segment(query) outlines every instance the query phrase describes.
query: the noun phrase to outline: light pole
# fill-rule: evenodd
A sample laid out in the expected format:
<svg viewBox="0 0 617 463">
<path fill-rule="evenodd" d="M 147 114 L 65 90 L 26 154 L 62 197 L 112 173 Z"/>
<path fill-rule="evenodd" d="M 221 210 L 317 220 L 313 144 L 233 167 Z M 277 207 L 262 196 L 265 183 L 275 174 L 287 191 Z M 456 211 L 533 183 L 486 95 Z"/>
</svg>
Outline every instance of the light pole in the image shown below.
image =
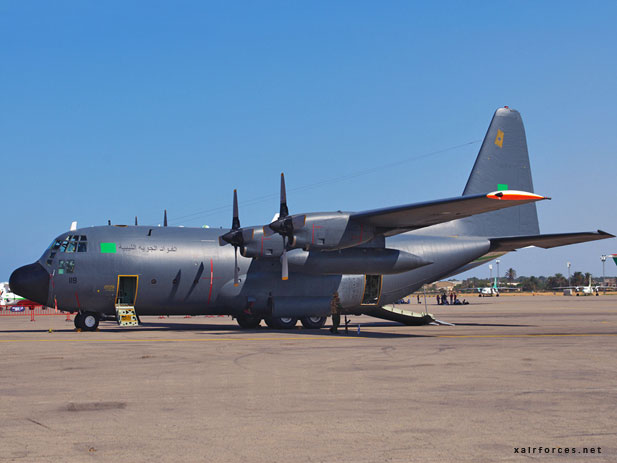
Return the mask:
<svg viewBox="0 0 617 463">
<path fill-rule="evenodd" d="M 498 259 L 496 260 L 497 270 L 497 285 L 499 284 L 499 280 L 500 276 L 499 269 L 500 260 Z"/>
<path fill-rule="evenodd" d="M 606 294 L 606 290 L 605 273 L 605 267 L 606 255 L 602 255 L 601 258 L 603 270 L 603 288 L 603 293 Z"/>
<path fill-rule="evenodd" d="M 567 262 L 568 276 L 568 286 L 571 286 L 570 272 L 571 264 L 570 262 Z"/>
<path fill-rule="evenodd" d="M 489 279 L 492 280 L 492 271 L 493 267 L 492 264 L 489 264 L 489 272 L 490 270 L 489 276 L 490 274 Z"/>
</svg>

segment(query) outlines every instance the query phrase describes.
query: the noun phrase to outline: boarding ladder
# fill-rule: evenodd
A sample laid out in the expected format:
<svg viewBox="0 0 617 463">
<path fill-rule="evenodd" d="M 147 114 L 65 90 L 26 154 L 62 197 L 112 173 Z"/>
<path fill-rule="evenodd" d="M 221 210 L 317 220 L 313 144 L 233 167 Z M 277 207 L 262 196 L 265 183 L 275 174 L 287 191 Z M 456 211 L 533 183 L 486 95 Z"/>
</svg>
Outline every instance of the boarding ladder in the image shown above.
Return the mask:
<svg viewBox="0 0 617 463">
<path fill-rule="evenodd" d="M 119 326 L 125 327 L 126 326 L 137 326 L 139 322 L 137 316 L 134 306 L 124 305 L 116 305 L 116 318 Z"/>
</svg>

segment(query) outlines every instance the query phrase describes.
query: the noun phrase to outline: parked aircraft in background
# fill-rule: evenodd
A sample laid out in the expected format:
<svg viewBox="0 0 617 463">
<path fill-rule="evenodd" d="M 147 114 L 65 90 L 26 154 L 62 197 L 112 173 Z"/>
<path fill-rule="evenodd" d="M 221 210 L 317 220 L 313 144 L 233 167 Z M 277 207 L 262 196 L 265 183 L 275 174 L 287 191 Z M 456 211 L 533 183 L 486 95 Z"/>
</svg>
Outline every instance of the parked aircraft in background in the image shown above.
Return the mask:
<svg viewBox="0 0 617 463">
<path fill-rule="evenodd" d="M 14 312 L 21 312 L 25 311 L 26 307 L 32 307 L 39 304 L 28 300 L 10 291 L 10 287 L 8 282 L 0 282 L 0 310 L 8 310 Z"/>
<path fill-rule="evenodd" d="M 10 291 L 10 287 L 8 282 L 0 282 L 0 306 L 7 307 L 18 305 L 22 302 L 27 300 L 25 298 L 18 295 Z"/>
<path fill-rule="evenodd" d="M 474 289 L 478 291 L 479 298 L 480 297 L 490 297 L 494 296 L 499 297 L 499 289 L 500 289 L 497 285 L 497 279 L 495 276 L 494 280 L 493 285 L 487 287 L 475 288 Z"/>
<path fill-rule="evenodd" d="M 76 229 L 57 236 L 38 261 L 15 270 L 10 278 L 11 289 L 24 297 L 65 311 L 76 312 L 75 323 L 79 329 L 95 330 L 102 314 L 115 315 L 121 325 L 137 324 L 137 315 L 181 315 L 226 314 L 234 316 L 243 328 L 256 328 L 263 319 L 269 327 L 292 328 L 299 319 L 306 328 L 322 327 L 334 304 L 344 313 L 365 314 L 388 319 L 387 306 L 427 284 L 466 271 L 507 252 L 533 245 L 546 248 L 614 237 L 604 231 L 540 235 L 535 202 L 549 198 L 534 194 L 524 128 L 520 114 L 506 106 L 496 110 L 462 196 L 458 197 L 357 212 L 340 211 L 290 214 L 282 174 L 279 216 L 269 224 L 247 227 L 240 226 L 237 197 L 234 191 L 232 227 L 226 230 L 174 227 L 132 226 L 102 226 Z M 418 317 L 423 324 L 429 317 Z"/>
<path fill-rule="evenodd" d="M 590 274 L 589 279 L 589 283 L 587 286 L 581 285 L 583 286 L 575 286 L 557 287 L 552 289 L 569 289 L 574 290 L 577 295 L 581 293 L 586 296 L 587 295 L 592 295 L 594 294 L 599 295 L 599 291 L 604 290 L 611 289 L 615 289 L 612 287 L 600 285 L 592 285 L 592 278 Z"/>
</svg>

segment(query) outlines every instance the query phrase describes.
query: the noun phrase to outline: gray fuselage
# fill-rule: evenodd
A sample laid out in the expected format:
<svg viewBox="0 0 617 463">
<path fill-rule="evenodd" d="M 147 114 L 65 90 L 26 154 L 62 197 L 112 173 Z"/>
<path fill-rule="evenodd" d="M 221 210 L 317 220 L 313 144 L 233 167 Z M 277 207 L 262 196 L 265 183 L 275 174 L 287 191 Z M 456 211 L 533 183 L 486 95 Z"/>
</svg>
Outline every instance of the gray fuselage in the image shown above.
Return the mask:
<svg viewBox="0 0 617 463">
<path fill-rule="evenodd" d="M 337 292 L 346 313 L 369 313 L 372 308 L 391 303 L 416 290 L 424 284 L 453 273 L 487 253 L 490 243 L 487 238 L 426 236 L 414 231 L 385 239 L 386 249 L 404 251 L 430 262 L 419 268 L 399 273 L 372 276 L 379 279 L 378 296 L 366 301 L 366 274 L 370 274 L 372 266 L 368 259 L 359 258 L 350 260 L 349 268 L 342 274 L 316 274 L 314 267 L 311 272 L 295 271 L 292 265 L 289 280 L 281 281 L 281 266 L 279 257 L 238 258 L 240 280 L 238 286 L 233 285 L 234 247 L 219 245 L 219 236 L 228 230 L 197 228 L 130 226 L 100 226 L 75 230 L 59 235 L 38 262 L 51 274 L 46 304 L 67 311 L 89 311 L 113 314 L 118 296 L 119 276 L 137 276 L 137 284 L 134 306 L 139 315 L 160 315 L 237 314 L 250 308 L 253 312 L 279 316 L 323 316 L 329 314 L 332 295 Z M 57 244 L 66 240 L 74 236 L 75 245 L 59 248 Z M 79 239 L 88 244 L 78 252 Z"/>
</svg>

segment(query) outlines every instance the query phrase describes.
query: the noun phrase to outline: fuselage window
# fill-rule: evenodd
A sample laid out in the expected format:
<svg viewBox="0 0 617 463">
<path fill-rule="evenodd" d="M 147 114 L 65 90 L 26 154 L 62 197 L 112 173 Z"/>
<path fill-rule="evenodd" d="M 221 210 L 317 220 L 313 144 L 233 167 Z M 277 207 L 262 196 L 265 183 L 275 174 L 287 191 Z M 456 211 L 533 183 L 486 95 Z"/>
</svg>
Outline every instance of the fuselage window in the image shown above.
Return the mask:
<svg viewBox="0 0 617 463">
<path fill-rule="evenodd" d="M 80 252 L 86 252 L 87 250 L 87 243 L 82 241 L 83 242 L 79 242 L 78 245 L 77 251 Z"/>
<path fill-rule="evenodd" d="M 70 273 L 74 273 L 75 264 L 75 260 L 60 260 L 59 262 L 58 269 L 57 273 L 60 274 Z"/>
<path fill-rule="evenodd" d="M 75 252 L 76 248 L 76 243 L 73 241 L 69 241 L 69 242 L 66 248 L 66 252 L 69 253 Z"/>
</svg>

